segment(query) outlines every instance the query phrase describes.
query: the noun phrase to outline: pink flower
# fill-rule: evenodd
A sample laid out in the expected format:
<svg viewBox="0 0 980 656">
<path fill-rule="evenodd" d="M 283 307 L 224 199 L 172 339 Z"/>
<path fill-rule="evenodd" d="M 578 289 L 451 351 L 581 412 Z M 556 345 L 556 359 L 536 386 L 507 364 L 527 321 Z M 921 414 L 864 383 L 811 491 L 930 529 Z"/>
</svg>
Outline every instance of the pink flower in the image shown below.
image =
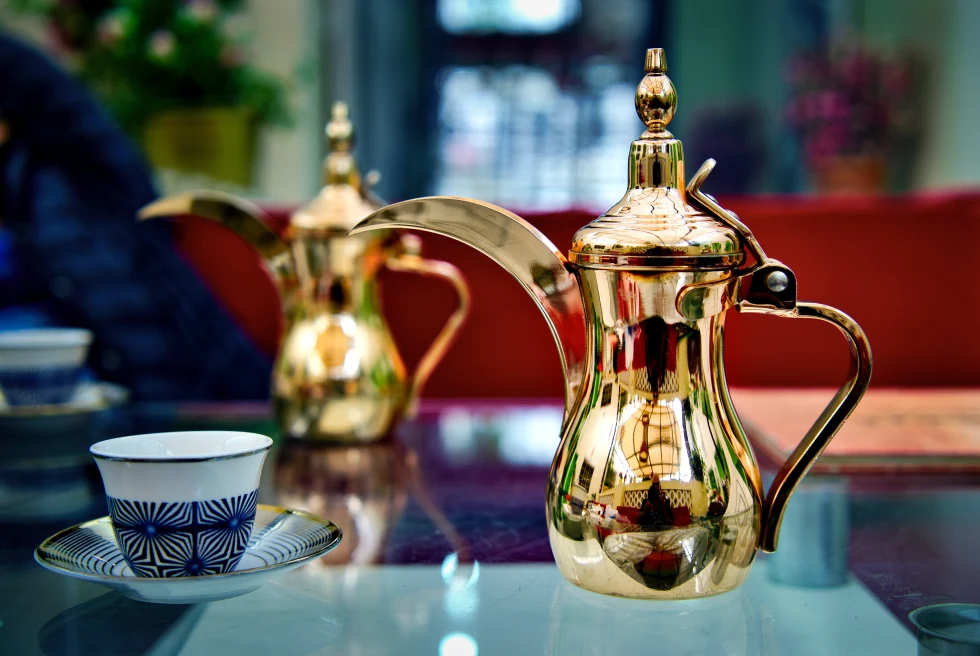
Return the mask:
<svg viewBox="0 0 980 656">
<path fill-rule="evenodd" d="M 124 38 L 127 32 L 127 25 L 124 20 L 124 16 L 119 12 L 111 12 L 101 19 L 97 24 L 96 29 L 98 41 L 104 46 L 109 47 L 113 46 Z"/>
<path fill-rule="evenodd" d="M 185 7 L 188 14 L 197 21 L 202 22 L 209 22 L 215 18 L 217 14 L 217 8 L 213 0 L 186 0 Z"/>
<path fill-rule="evenodd" d="M 866 81 L 872 77 L 874 68 L 872 59 L 862 52 L 857 51 L 841 60 L 841 72 L 846 83 L 855 86 L 860 86 Z"/>
<path fill-rule="evenodd" d="M 833 91 L 823 91 L 819 97 L 819 116 L 826 119 L 842 118 L 847 116 L 847 104 L 844 98 L 839 92 Z"/>
<path fill-rule="evenodd" d="M 842 151 L 846 144 L 846 128 L 841 124 L 824 124 L 808 139 L 805 148 L 809 160 L 819 160 L 836 154 Z"/>
<path fill-rule="evenodd" d="M 152 34 L 149 43 L 149 51 L 151 56 L 159 60 L 167 60 L 172 56 L 176 48 L 176 42 L 172 33 L 166 30 L 158 30 Z"/>
<path fill-rule="evenodd" d="M 845 53 L 827 54 L 808 59 L 800 58 L 798 62 L 806 64 L 805 79 L 792 82 L 794 93 L 787 107 L 787 116 L 798 132 L 807 158 L 812 161 L 836 155 L 882 149 L 893 136 L 892 129 L 903 121 L 907 124 L 905 101 L 911 90 L 911 69 L 907 58 L 890 60 L 860 49 L 853 49 Z M 792 71 L 795 76 L 803 76 L 799 67 Z"/>
</svg>

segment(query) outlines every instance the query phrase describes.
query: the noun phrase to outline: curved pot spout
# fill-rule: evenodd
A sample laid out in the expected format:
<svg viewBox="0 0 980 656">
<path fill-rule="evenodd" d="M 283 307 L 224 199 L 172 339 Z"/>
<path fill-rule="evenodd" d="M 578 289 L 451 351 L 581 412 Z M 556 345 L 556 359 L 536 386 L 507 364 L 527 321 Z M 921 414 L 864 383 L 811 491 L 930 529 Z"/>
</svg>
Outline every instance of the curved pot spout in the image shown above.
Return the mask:
<svg viewBox="0 0 980 656">
<path fill-rule="evenodd" d="M 139 220 L 178 215 L 194 215 L 214 221 L 230 229 L 258 251 L 276 282 L 281 294 L 296 277 L 289 248 L 262 220 L 263 211 L 253 203 L 226 193 L 211 191 L 194 191 L 160 199 L 143 207 L 138 214 Z"/>
<path fill-rule="evenodd" d="M 429 197 L 397 203 L 381 209 L 364 218 L 351 230 L 350 235 L 374 229 L 406 228 L 430 232 L 458 240 L 485 254 L 512 274 L 532 297 L 544 315 L 558 346 L 564 373 L 566 419 L 581 385 L 585 363 L 587 337 L 583 301 L 579 281 L 565 258 L 543 234 L 523 219 L 497 206 L 474 200 L 451 197 Z"/>
</svg>

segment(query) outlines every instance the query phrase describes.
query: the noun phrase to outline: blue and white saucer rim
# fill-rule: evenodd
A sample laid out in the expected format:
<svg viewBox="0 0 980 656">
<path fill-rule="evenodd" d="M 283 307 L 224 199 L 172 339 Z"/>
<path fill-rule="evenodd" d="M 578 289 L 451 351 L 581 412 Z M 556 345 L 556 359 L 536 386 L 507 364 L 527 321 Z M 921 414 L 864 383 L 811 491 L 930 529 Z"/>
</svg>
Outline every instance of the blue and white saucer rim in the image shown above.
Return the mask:
<svg viewBox="0 0 980 656">
<path fill-rule="evenodd" d="M 225 573 L 188 577 L 151 578 L 137 576 L 125 565 L 126 574 L 120 575 L 95 573 L 53 562 L 46 555 L 53 545 L 81 530 L 107 526 L 112 537 L 107 539 L 114 550 L 119 550 L 111 530 L 111 520 L 109 516 L 87 521 L 58 532 L 45 540 L 35 549 L 34 557 L 37 563 L 52 572 L 78 579 L 112 585 L 124 584 L 131 585 L 172 585 L 183 583 L 199 583 L 232 579 L 285 569 L 292 569 L 322 556 L 336 548 L 342 539 L 343 533 L 340 527 L 330 521 L 302 510 L 257 503 L 253 536 L 271 523 L 284 516 L 297 518 L 320 525 L 329 532 L 330 538 L 318 547 L 304 551 L 299 555 L 288 559 L 257 567 L 249 567 Z M 250 541 L 246 553 L 255 546 L 253 537 Z"/>
<path fill-rule="evenodd" d="M 129 391 L 124 387 L 113 383 L 98 381 L 81 381 L 71 399 L 65 403 L 45 405 L 30 405 L 10 406 L 4 401 L 0 400 L 0 419 L 8 418 L 15 419 L 75 415 L 79 415 L 101 411 L 126 403 L 129 399 Z"/>
</svg>

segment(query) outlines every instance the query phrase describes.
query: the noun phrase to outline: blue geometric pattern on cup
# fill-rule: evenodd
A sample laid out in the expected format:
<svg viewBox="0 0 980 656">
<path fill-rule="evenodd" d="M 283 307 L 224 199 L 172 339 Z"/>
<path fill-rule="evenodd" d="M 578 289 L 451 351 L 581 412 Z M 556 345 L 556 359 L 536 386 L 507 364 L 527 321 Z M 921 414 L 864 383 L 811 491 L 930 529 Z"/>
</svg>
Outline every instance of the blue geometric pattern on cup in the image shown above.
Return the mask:
<svg viewBox="0 0 980 656">
<path fill-rule="evenodd" d="M 70 400 L 81 375 L 81 368 L 76 366 L 23 370 L 0 370 L 0 387 L 9 405 L 13 406 L 32 405 L 51 405 L 65 403 Z"/>
<path fill-rule="evenodd" d="M 337 543 L 341 533 L 335 525 L 310 519 L 298 512 L 258 506 L 254 528 L 246 553 L 237 571 L 277 566 L 290 561 L 321 553 L 324 549 Z M 38 556 L 46 562 L 64 570 L 88 576 L 107 576 L 118 577 L 133 576 L 132 571 L 118 547 L 118 541 L 109 518 L 102 518 L 74 528 L 41 545 L 38 549 Z"/>
<path fill-rule="evenodd" d="M 117 541 L 130 567 L 140 577 L 161 577 L 201 576 L 234 571 L 246 549 L 256 514 L 256 490 L 248 494 L 230 498 L 195 502 L 164 503 L 123 500 L 107 497 L 110 515 Z"/>
</svg>

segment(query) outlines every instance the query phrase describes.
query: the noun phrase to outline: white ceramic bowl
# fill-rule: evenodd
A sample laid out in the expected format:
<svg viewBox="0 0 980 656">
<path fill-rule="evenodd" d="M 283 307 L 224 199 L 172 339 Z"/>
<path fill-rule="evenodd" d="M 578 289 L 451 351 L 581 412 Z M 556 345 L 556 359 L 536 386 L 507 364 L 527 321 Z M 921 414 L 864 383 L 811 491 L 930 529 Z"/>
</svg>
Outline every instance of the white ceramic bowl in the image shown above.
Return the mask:
<svg viewBox="0 0 980 656">
<path fill-rule="evenodd" d="M 81 329 L 65 329 L 54 328 L 8 331 L 0 332 L 0 386 L 9 405 L 45 405 L 63 403 L 69 399 L 74 391 L 92 339 L 92 332 Z"/>
<path fill-rule="evenodd" d="M 263 463 L 272 444 L 272 439 L 258 434 L 224 431 L 202 431 L 150 434 L 118 438 L 96 443 L 90 449 L 102 476 L 117 542 L 131 569 L 139 576 L 152 577 L 189 576 L 226 573 L 235 569 L 248 543 L 256 511 L 256 496 Z"/>
</svg>

